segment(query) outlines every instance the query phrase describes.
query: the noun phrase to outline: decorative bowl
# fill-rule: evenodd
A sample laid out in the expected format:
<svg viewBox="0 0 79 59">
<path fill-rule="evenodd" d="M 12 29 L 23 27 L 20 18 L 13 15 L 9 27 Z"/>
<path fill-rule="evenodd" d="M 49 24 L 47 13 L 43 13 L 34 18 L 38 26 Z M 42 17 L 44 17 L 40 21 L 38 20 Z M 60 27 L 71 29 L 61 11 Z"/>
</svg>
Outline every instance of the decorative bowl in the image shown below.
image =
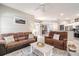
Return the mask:
<svg viewBox="0 0 79 59">
<path fill-rule="evenodd" d="M 37 42 L 37 46 L 40 47 L 44 47 L 44 43 L 40 42 Z"/>
<path fill-rule="evenodd" d="M 77 47 L 73 44 L 72 45 L 68 45 L 70 51 L 75 52 L 76 52 Z"/>
</svg>

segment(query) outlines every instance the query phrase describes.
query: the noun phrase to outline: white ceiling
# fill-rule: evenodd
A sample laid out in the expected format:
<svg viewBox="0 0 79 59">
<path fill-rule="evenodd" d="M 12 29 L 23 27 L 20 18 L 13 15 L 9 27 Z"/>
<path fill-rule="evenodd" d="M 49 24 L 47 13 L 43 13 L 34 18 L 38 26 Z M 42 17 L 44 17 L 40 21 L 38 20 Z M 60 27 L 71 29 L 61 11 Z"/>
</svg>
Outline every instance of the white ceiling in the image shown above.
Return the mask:
<svg viewBox="0 0 79 59">
<path fill-rule="evenodd" d="M 36 19 L 36 18 L 41 20 L 58 20 L 58 19 L 71 19 L 77 16 L 76 15 L 78 15 L 79 16 L 79 3 L 46 3 L 44 4 L 45 5 L 45 12 L 42 13 L 40 10 L 40 7 L 39 6 L 41 5 L 40 3 L 4 3 L 4 5 L 20 10 L 20 11 L 23 11 L 23 12 L 28 13 L 34 15 Z M 37 8 L 39 8 L 37 9 Z M 62 13 L 62 14 L 61 13 Z M 60 14 L 61 14 L 61 15 Z"/>
</svg>

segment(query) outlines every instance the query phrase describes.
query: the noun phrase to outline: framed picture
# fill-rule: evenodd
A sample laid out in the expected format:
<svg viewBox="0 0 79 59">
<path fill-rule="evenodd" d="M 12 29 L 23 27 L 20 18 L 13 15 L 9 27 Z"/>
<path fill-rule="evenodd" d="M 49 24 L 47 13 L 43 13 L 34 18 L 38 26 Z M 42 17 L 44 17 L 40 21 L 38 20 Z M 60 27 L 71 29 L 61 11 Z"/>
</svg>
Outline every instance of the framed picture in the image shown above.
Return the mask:
<svg viewBox="0 0 79 59">
<path fill-rule="evenodd" d="M 64 25 L 60 25 L 60 30 L 64 30 Z"/>
<path fill-rule="evenodd" d="M 15 19 L 15 23 L 22 24 L 26 24 L 26 21 L 23 19 L 18 17 L 16 18 Z"/>
</svg>

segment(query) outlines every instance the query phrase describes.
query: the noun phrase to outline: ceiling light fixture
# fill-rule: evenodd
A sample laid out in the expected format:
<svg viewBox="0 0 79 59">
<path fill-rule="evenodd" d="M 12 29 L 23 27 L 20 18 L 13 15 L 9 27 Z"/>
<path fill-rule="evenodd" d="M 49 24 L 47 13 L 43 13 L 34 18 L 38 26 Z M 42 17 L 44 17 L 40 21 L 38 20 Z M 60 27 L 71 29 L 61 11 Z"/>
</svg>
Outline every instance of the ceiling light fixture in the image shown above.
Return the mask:
<svg viewBox="0 0 79 59">
<path fill-rule="evenodd" d="M 44 20 L 42 19 L 46 19 L 45 15 L 46 9 L 46 4 L 45 3 L 41 3 L 35 10 L 37 11 L 41 11 L 39 12 L 42 16 L 43 17 L 38 16 L 38 18 Z"/>
</svg>

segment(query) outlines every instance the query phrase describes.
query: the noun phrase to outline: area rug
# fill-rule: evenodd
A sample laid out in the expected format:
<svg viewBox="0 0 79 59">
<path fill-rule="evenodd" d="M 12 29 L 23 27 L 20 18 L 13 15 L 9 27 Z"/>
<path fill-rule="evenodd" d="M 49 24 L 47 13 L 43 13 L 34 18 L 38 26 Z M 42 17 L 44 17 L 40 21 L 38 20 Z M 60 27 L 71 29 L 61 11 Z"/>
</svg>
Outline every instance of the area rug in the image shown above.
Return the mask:
<svg viewBox="0 0 79 59">
<path fill-rule="evenodd" d="M 23 48 L 15 51 L 11 53 L 4 55 L 5 56 L 38 56 L 35 54 L 30 52 L 31 48 L 30 46 Z M 55 48 L 54 48 L 52 53 L 54 54 L 51 56 L 68 56 L 67 52 L 66 51 Z"/>
</svg>

